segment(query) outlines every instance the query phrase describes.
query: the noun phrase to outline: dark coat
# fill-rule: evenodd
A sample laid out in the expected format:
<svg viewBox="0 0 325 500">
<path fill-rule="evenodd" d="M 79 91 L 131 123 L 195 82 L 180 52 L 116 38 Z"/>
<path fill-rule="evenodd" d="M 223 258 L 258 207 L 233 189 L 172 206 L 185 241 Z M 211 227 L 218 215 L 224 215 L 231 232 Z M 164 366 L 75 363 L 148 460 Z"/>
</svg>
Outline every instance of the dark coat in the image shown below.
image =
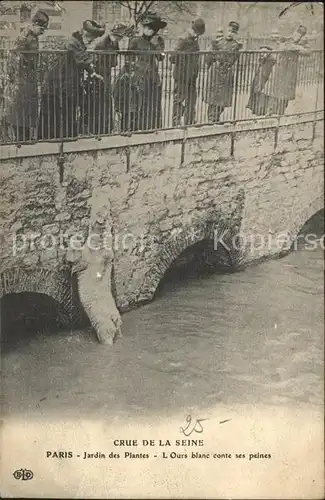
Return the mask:
<svg viewBox="0 0 325 500">
<path fill-rule="evenodd" d="M 14 46 L 14 52 L 11 53 L 8 66 L 8 89 L 10 96 L 6 105 L 5 114 L 7 123 L 16 126 L 29 128 L 37 126 L 38 114 L 38 55 L 39 45 L 38 38 L 29 28 L 25 28 L 17 39 Z M 20 53 L 20 51 L 33 51 L 30 53 Z"/>
<path fill-rule="evenodd" d="M 144 92 L 141 79 L 140 80 L 135 71 L 131 69 L 129 65 L 125 65 L 117 77 L 114 86 L 114 95 L 115 111 L 122 113 L 140 113 L 142 104 L 142 100 Z"/>
<path fill-rule="evenodd" d="M 140 130 L 145 130 L 161 128 L 162 124 L 162 115 L 161 111 L 162 91 L 161 81 L 159 73 L 158 62 L 163 59 L 162 51 L 164 47 L 164 42 L 161 37 L 157 37 L 157 44 L 142 37 L 136 37 L 130 40 L 129 46 L 129 50 L 139 52 L 138 54 L 134 53 L 130 53 L 127 58 L 127 65 L 130 64 L 135 67 L 135 76 L 138 81 L 141 81 L 141 85 L 143 93 L 141 111 L 137 126 Z"/>
<path fill-rule="evenodd" d="M 299 57 L 300 54 L 304 54 L 308 55 L 308 51 L 300 45 L 289 40 L 280 45 L 278 50 L 282 52 L 277 54 L 276 62 L 274 66 L 267 85 L 266 84 L 265 94 L 271 97 L 282 100 L 291 100 L 295 99 L 297 82 Z"/>
<path fill-rule="evenodd" d="M 270 54 L 260 61 L 253 79 L 251 87 L 251 93 L 260 93 L 264 91 L 266 83 L 269 79 L 271 72 L 276 61 L 276 57 Z"/>
<path fill-rule="evenodd" d="M 136 59 L 136 70 L 139 77 L 143 78 L 149 82 L 157 85 L 161 85 L 161 82 L 159 74 L 158 66 L 157 62 L 162 60 L 163 58 L 162 54 L 158 53 L 154 54 L 153 52 L 163 51 L 162 42 L 159 47 L 151 41 L 148 40 L 141 36 L 139 37 L 135 37 L 131 39 L 129 45 L 128 50 L 142 52 L 132 57 L 131 55 L 131 60 Z"/>
<path fill-rule="evenodd" d="M 175 53 L 171 55 L 170 59 L 174 66 L 173 78 L 179 82 L 187 82 L 196 80 L 199 72 L 199 64 L 200 58 L 199 54 L 200 48 L 197 38 L 193 37 L 191 33 L 187 31 L 182 36 L 178 38 L 174 49 Z M 177 52 L 187 52 L 190 54 L 177 54 Z"/>
<path fill-rule="evenodd" d="M 94 78 L 84 81 L 83 86 L 85 95 L 81 103 L 81 112 L 83 116 L 83 121 L 87 126 L 90 133 L 96 134 L 106 134 L 111 132 L 114 126 L 112 92 L 112 69 L 117 66 L 119 46 L 117 42 L 113 41 L 107 35 L 94 41 L 92 45 L 87 48 L 94 51 L 93 54 L 95 71 L 103 77 L 103 81 Z"/>
<path fill-rule="evenodd" d="M 258 66 L 251 85 L 249 100 L 247 106 L 247 108 L 251 109 L 254 114 L 259 115 L 265 115 L 268 111 L 268 106 L 269 102 L 264 93 L 265 86 L 269 78 L 276 60 L 275 56 L 269 53 L 266 57 L 259 61 Z"/>
<path fill-rule="evenodd" d="M 211 51 L 206 58 L 206 62 L 209 69 L 208 74 L 206 90 L 204 97 L 205 102 L 211 105 L 226 107 L 230 107 L 232 105 L 232 101 L 234 86 L 235 64 L 239 58 L 241 45 L 235 40 L 228 40 L 223 37 L 211 43 Z"/>
<path fill-rule="evenodd" d="M 100 53 L 95 55 L 94 63 L 95 67 L 96 73 L 101 75 L 104 79 L 104 83 L 106 87 L 111 85 L 111 77 L 112 69 L 117 66 L 118 62 L 119 45 L 118 42 L 114 41 L 108 36 L 98 39 L 97 44 L 95 39 L 94 48 L 95 51 L 104 51 L 108 53 Z"/>
<path fill-rule="evenodd" d="M 93 73 L 94 69 L 93 61 L 94 55 L 88 52 L 86 47 L 79 32 L 75 32 L 67 42 L 63 45 L 64 52 L 57 53 L 55 57 L 50 56 L 49 63 L 48 74 L 42 89 L 42 99 L 39 126 L 39 137 L 52 138 L 58 138 L 61 134 L 61 122 L 63 127 L 62 134 L 63 137 L 74 137 L 78 134 L 77 125 L 77 113 L 78 105 L 82 106 L 87 96 L 87 89 L 84 83 L 84 72 Z"/>
<path fill-rule="evenodd" d="M 75 95 L 80 92 L 80 86 L 83 79 L 83 73 L 85 70 L 89 73 L 94 72 L 94 57 L 92 53 L 87 52 L 87 48 L 84 43 L 80 32 L 74 32 L 69 40 L 64 45 L 64 49 L 68 52 L 58 54 L 49 69 L 49 71 L 45 89 L 50 94 L 58 93 L 61 87 L 64 95 L 74 94 Z"/>
</svg>

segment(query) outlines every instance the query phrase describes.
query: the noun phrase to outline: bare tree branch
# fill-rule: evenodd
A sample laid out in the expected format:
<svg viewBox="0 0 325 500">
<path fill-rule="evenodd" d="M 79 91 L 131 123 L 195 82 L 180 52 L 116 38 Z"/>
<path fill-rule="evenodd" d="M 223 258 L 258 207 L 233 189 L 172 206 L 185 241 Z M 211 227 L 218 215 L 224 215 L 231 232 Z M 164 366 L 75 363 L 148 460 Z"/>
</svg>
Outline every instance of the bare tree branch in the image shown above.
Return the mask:
<svg viewBox="0 0 325 500">
<path fill-rule="evenodd" d="M 143 2 L 142 5 L 144 6 L 144 10 L 142 10 L 141 15 L 141 17 L 145 15 L 148 12 L 155 2 L 156 1 L 150 1 L 146 2 Z"/>
<path fill-rule="evenodd" d="M 124 7 L 129 9 L 129 2 L 126 2 L 126 3 L 122 1 L 119 1 L 120 6 Z"/>
<path fill-rule="evenodd" d="M 140 17 L 142 14 L 143 9 L 145 5 L 145 2 L 141 2 L 141 4 L 138 11 L 138 16 Z"/>
<path fill-rule="evenodd" d="M 125 1 L 127 2 L 121 1 L 119 1 L 119 4 L 123 7 L 127 8 L 129 13 L 129 17 L 132 18 L 132 11 L 131 2 L 127 0 Z"/>
<path fill-rule="evenodd" d="M 168 1 L 160 2 L 162 1 L 149 0 L 137 1 L 133 2 L 125 0 L 122 0 L 118 2 L 120 5 L 128 8 L 130 18 L 134 21 L 136 25 L 139 23 L 141 17 L 145 15 L 148 11 L 155 7 L 161 12 L 165 15 L 166 14 L 185 13 L 193 16 L 196 14 L 189 8 L 190 2 L 184 1 Z M 175 20 L 175 16 L 174 18 L 171 20 Z"/>
<path fill-rule="evenodd" d="M 19 10 L 22 8 L 26 8 L 31 11 L 32 10 L 40 3 L 36 1 L 22 1 L 20 2 L 16 2 L 16 3 L 13 7 L 12 2 L 4 2 L 0 7 L 0 14 L 5 15 L 8 13 L 11 13 L 13 9 L 15 9 Z M 62 3 L 62 2 L 54 0 L 47 0 L 49 1 L 44 1 L 45 4 L 53 8 L 57 11 L 64 12 L 66 12 L 66 10 Z M 9 3 L 9 6 L 5 5 Z"/>
<path fill-rule="evenodd" d="M 128 1 L 128 8 L 130 17 L 132 17 L 132 8 L 131 1 Z"/>
<path fill-rule="evenodd" d="M 170 10 L 177 11 L 178 11 L 181 13 L 185 12 L 193 16 L 196 14 L 190 9 L 189 5 L 191 4 L 190 2 L 182 1 L 169 1 L 171 2 L 166 2 L 165 1 L 166 7 L 168 3 L 169 5 Z"/>
</svg>

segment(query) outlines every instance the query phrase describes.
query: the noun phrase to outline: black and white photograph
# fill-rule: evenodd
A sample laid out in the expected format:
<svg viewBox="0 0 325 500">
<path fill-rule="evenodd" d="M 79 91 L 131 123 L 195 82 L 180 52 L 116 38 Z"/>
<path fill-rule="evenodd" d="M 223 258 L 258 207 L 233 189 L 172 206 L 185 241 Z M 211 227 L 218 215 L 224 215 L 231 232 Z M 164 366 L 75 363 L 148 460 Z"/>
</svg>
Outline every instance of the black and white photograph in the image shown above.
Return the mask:
<svg viewBox="0 0 325 500">
<path fill-rule="evenodd" d="M 0 498 L 171 499 L 323 499 L 325 494 L 324 463 L 324 2 L 146 1 L 30 1 L 0 0 L 0 299 L 1 373 Z"/>
</svg>

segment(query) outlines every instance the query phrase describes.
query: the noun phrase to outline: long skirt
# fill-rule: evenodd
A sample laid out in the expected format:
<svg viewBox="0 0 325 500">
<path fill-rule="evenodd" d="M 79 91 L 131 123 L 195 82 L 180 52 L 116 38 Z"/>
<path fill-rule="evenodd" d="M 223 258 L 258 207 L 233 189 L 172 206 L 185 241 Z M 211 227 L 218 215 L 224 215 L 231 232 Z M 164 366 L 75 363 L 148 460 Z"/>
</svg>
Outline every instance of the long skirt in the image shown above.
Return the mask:
<svg viewBox="0 0 325 500">
<path fill-rule="evenodd" d="M 264 94 L 260 92 L 251 93 L 248 101 L 247 108 L 251 110 L 254 115 L 261 116 L 274 115 L 272 114 L 280 115 L 284 115 L 286 109 L 289 103 L 288 99 L 280 99 Z"/>
<path fill-rule="evenodd" d="M 162 112 L 161 108 L 162 102 L 162 90 L 161 85 L 154 82 L 150 82 L 149 80 L 145 80 L 144 85 L 143 100 L 139 118 L 139 130 L 145 130 L 158 129 L 162 127 Z"/>
<path fill-rule="evenodd" d="M 33 80 L 19 81 L 10 98 L 10 101 L 5 112 L 6 122 L 16 127 L 33 128 L 37 127 L 38 113 L 38 92 L 37 81 L 32 79 Z"/>
<path fill-rule="evenodd" d="M 111 86 L 104 85 L 102 82 L 94 82 L 93 85 L 88 87 L 81 101 L 81 123 L 84 130 L 93 135 L 100 135 L 112 133 L 114 127 L 112 90 Z"/>
<path fill-rule="evenodd" d="M 61 96 L 59 92 L 53 93 L 45 93 L 42 97 L 40 114 L 38 128 L 38 139 L 49 139 L 72 138 L 77 137 L 79 130 L 77 113 L 79 101 L 77 94 L 70 94 L 68 95 L 64 93 Z"/>
</svg>

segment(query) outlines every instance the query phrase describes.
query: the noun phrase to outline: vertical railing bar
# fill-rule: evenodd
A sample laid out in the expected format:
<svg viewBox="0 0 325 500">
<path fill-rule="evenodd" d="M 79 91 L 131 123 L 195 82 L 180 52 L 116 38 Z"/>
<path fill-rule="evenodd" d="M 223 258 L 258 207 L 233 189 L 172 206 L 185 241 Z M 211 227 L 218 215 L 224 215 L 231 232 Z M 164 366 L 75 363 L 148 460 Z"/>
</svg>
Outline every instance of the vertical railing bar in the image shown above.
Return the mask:
<svg viewBox="0 0 325 500">
<path fill-rule="evenodd" d="M 151 104 L 149 107 L 149 113 L 147 116 L 147 118 L 145 126 L 145 130 L 152 130 L 153 120 L 153 119 L 155 115 L 154 110 L 155 112 L 154 103 L 154 99 L 156 95 L 156 89 L 154 89 L 151 93 L 150 91 L 150 87 L 149 85 L 148 91 L 150 96 Z M 152 83 L 153 75 L 154 69 L 153 71 L 153 66 L 152 61 L 153 57 L 149 54 L 148 59 L 149 57 L 149 76 L 150 74 L 149 82 Z"/>
<path fill-rule="evenodd" d="M 59 101 L 60 111 L 59 118 L 60 122 L 59 126 L 60 128 L 60 139 L 63 140 L 64 134 L 64 124 L 63 107 L 64 103 L 63 102 L 64 97 L 63 88 L 62 73 L 63 72 L 59 71 Z M 67 78 L 68 75 L 65 75 L 66 72 L 67 60 L 66 54 L 63 54 L 63 62 L 64 74 Z M 67 106 L 67 102 L 65 102 L 66 107 Z M 66 116 L 68 116 L 68 113 L 66 113 Z M 68 111 L 68 108 L 65 109 Z"/>
<path fill-rule="evenodd" d="M 238 65 L 239 79 L 238 88 L 239 112 L 238 120 L 242 120 L 245 118 L 244 115 L 244 111 L 243 104 L 244 106 L 243 89 L 243 83 L 242 85 L 243 77 L 243 70 L 245 62 L 245 58 L 246 54 L 244 53 L 240 53 L 237 64 Z"/>
<path fill-rule="evenodd" d="M 92 124 L 90 132 L 91 133 L 87 135 L 93 135 L 97 136 L 99 132 L 100 120 L 100 113 L 98 113 L 97 118 L 97 124 L 95 119 L 96 113 L 96 104 L 97 90 L 99 90 L 98 95 L 98 99 L 100 104 L 102 105 L 101 98 L 100 86 L 100 82 L 95 78 L 93 78 L 90 87 L 89 91 L 90 93 L 90 102 L 92 113 Z M 97 69 L 95 65 L 97 61 L 96 60 L 95 56 L 93 54 L 93 62 L 95 69 L 97 73 Z M 100 109 L 102 109 L 101 106 Z"/>
<path fill-rule="evenodd" d="M 50 89 L 51 83 L 49 79 L 45 83 L 41 94 L 42 116 L 42 138 L 51 139 L 50 116 L 50 96 L 54 94 L 51 88 Z M 44 116 L 44 112 L 46 117 L 47 123 L 47 134 L 45 134 L 44 127 L 46 130 Z M 55 113 L 52 113 L 53 121 L 55 120 Z M 52 64 L 51 55 L 49 55 L 50 64 Z M 55 129 L 55 125 L 53 131 L 53 133 Z M 46 136 L 48 137 L 43 137 Z"/>
<path fill-rule="evenodd" d="M 106 135 L 104 134 L 112 135 L 112 111 L 111 107 L 112 95 L 111 96 L 112 87 L 110 81 L 112 71 L 113 55 L 109 52 L 105 52 L 102 56 L 103 61 L 99 68 L 103 68 L 103 73 L 102 75 L 104 79 L 101 83 L 101 94 L 103 97 L 103 106 L 102 125 L 99 130 L 99 135 Z"/>
<path fill-rule="evenodd" d="M 173 128 L 173 81 L 174 65 L 171 64 L 170 59 L 170 53 L 169 56 L 169 63 L 168 67 L 169 75 L 169 121 L 168 126 L 169 128 Z"/>
<path fill-rule="evenodd" d="M 162 82 L 163 88 L 164 89 L 163 93 L 165 104 L 165 110 L 163 126 L 164 128 L 168 128 L 169 121 L 170 105 L 170 98 L 168 90 L 169 76 L 168 70 L 169 66 L 169 60 L 168 55 L 165 55 L 164 62 L 164 77 Z"/>
<path fill-rule="evenodd" d="M 201 86 L 202 73 L 201 60 L 201 56 L 200 52 L 196 55 L 197 59 L 197 63 L 198 71 L 195 81 L 194 79 L 195 95 L 195 124 L 201 124 L 202 120 L 202 116 L 203 102 L 201 96 L 201 90 L 202 84 Z"/>
<path fill-rule="evenodd" d="M 316 124 L 317 120 L 318 102 L 318 97 L 319 85 L 319 81 L 316 86 L 315 106 L 314 122 L 313 127 L 313 139 L 314 139 Z M 318 61 L 320 64 L 320 60 L 318 57 Z M 319 71 L 316 72 L 319 74 Z M 318 69 L 320 70 L 320 66 Z"/>
<path fill-rule="evenodd" d="M 125 104 L 125 111 L 127 119 L 126 130 L 128 132 L 133 132 L 135 127 L 132 119 L 133 117 L 132 96 L 132 76 L 134 75 L 130 75 L 130 76 L 126 81 L 128 86 L 125 98 L 124 100 Z M 133 72 L 133 68 L 130 68 L 131 72 L 132 74 Z M 129 155 L 129 150 L 127 150 L 127 151 Z M 125 89 L 126 91 L 126 87 L 125 85 Z"/>
<path fill-rule="evenodd" d="M 231 122 L 236 122 L 237 105 L 237 101 L 238 95 L 237 96 L 238 79 L 239 63 L 240 65 L 239 59 L 241 58 L 238 58 L 235 64 L 234 73 L 234 77 L 233 102 L 233 112 Z"/>
</svg>

